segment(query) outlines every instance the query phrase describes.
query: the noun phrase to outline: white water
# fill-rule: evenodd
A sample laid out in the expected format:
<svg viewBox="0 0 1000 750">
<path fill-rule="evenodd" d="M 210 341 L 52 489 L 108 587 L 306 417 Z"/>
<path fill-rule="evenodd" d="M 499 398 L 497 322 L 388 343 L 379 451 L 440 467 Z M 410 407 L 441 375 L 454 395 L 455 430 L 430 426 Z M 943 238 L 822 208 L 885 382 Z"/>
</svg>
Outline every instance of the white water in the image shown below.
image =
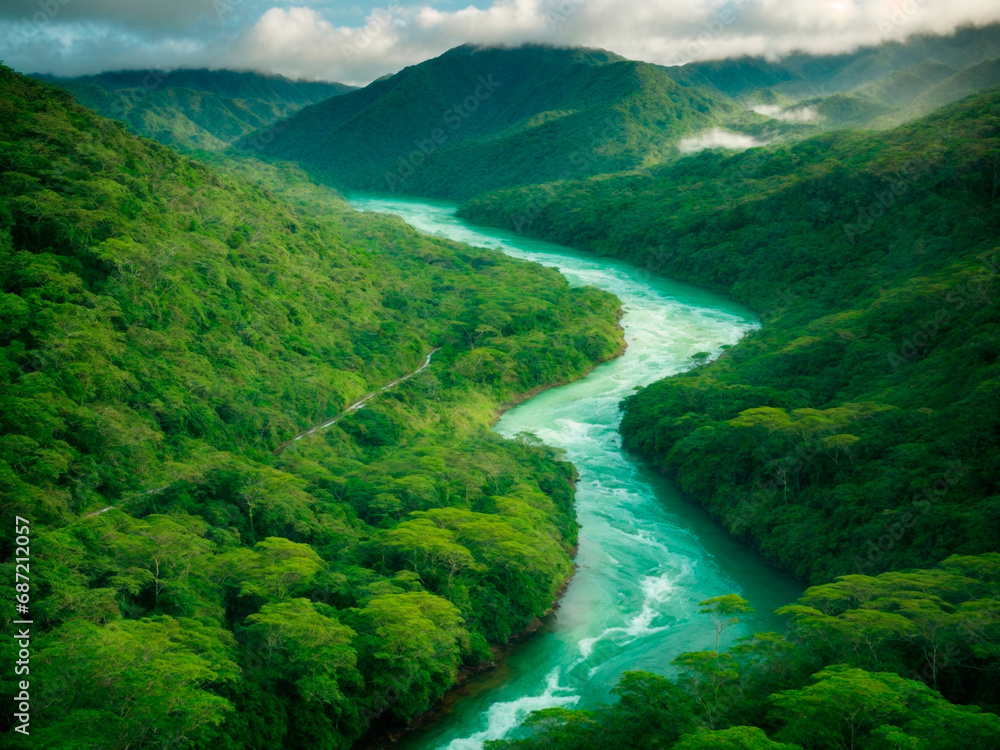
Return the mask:
<svg viewBox="0 0 1000 750">
<path fill-rule="evenodd" d="M 558 706 L 592 707 L 613 697 L 609 692 L 624 671 L 642 669 L 669 674 L 671 660 L 682 652 L 714 648 L 714 629 L 698 611 L 698 602 L 715 595 L 740 592 L 758 611 L 724 633 L 726 642 L 749 633 L 781 627 L 770 612 L 800 595 L 801 587 L 734 540 L 639 459 L 621 451 L 619 402 L 636 388 L 690 368 L 694 353 L 719 353 L 724 345 L 734 344 L 757 323 L 751 311 L 723 297 L 649 274 L 625 262 L 602 258 L 498 230 L 475 227 L 456 218 L 452 203 L 356 195 L 351 202 L 356 208 L 397 214 L 417 229 L 558 268 L 573 285 L 592 285 L 610 291 L 622 301 L 628 350 L 622 357 L 600 366 L 583 380 L 542 393 L 505 414 L 495 429 L 507 437 L 529 430 L 548 444 L 563 448 L 580 473 L 576 503 L 581 529 L 576 575 L 547 627 L 511 652 L 496 671 L 471 681 L 444 718 L 408 735 L 401 748 L 479 750 L 485 741 L 517 735 L 519 725 L 531 711 Z"/>
</svg>

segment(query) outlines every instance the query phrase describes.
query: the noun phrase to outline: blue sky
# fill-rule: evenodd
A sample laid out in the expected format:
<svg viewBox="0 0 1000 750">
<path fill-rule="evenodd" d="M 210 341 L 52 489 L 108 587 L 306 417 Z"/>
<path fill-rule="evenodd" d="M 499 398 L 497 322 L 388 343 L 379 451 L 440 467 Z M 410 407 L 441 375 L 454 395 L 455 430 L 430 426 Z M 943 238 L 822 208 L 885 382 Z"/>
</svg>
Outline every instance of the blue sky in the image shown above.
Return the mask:
<svg viewBox="0 0 1000 750">
<path fill-rule="evenodd" d="M 0 0 L 0 60 L 20 71 L 78 75 L 113 69 L 197 67 L 251 69 L 301 78 L 362 84 L 439 54 L 462 43 L 513 44 L 532 42 L 601 47 L 635 59 L 670 65 L 697 59 L 716 59 L 745 54 L 779 57 L 794 51 L 833 53 L 925 32 L 947 33 L 959 26 L 1000 21 L 1000 3 L 995 0 L 645 0 L 629 3 L 618 0 L 395 0 L 358 2 L 323 0 Z"/>
</svg>

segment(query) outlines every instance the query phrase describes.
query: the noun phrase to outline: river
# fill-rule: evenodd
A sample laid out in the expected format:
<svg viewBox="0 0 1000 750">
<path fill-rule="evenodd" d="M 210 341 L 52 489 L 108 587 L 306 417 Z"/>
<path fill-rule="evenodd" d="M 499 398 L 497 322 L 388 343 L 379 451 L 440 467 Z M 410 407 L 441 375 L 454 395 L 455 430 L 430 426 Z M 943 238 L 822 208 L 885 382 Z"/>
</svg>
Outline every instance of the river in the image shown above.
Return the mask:
<svg viewBox="0 0 1000 750">
<path fill-rule="evenodd" d="M 757 611 L 723 633 L 724 645 L 756 631 L 782 629 L 783 623 L 771 613 L 796 598 L 804 588 L 789 576 L 767 565 L 754 551 L 734 540 L 715 522 L 639 458 L 623 452 L 618 427 L 620 421 L 619 402 L 636 388 L 691 367 L 696 352 L 719 353 L 724 345 L 732 345 L 757 324 L 753 312 L 727 298 L 648 273 L 631 264 L 464 222 L 456 217 L 454 203 L 355 194 L 349 198 L 355 208 L 396 214 L 418 230 L 558 268 L 572 285 L 591 285 L 612 292 L 622 301 L 627 350 L 623 356 L 600 366 L 580 381 L 546 391 L 507 412 L 494 428 L 505 436 L 531 431 L 546 443 L 563 449 L 580 473 L 575 505 L 581 526 L 576 573 L 557 610 L 540 631 L 509 651 L 496 670 L 474 677 L 448 705 L 446 714 L 407 735 L 399 747 L 406 750 L 478 750 L 486 740 L 517 736 L 518 726 L 531 711 L 553 706 L 592 708 L 613 698 L 609 692 L 624 671 L 640 669 L 670 674 L 670 661 L 682 652 L 714 648 L 714 631 L 707 617 L 698 613 L 698 602 L 716 595 L 740 593 Z"/>
</svg>

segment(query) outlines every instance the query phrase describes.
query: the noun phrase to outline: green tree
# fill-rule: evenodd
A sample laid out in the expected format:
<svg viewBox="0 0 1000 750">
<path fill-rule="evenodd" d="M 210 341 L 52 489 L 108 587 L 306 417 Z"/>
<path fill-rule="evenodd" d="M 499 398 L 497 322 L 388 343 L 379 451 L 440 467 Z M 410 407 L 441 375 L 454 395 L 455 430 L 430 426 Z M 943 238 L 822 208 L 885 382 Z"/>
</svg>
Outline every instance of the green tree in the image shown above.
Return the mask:
<svg viewBox="0 0 1000 750">
<path fill-rule="evenodd" d="M 293 599 L 286 602 L 265 605 L 259 613 L 247 617 L 247 644 L 261 659 L 267 675 L 291 681 L 305 701 L 339 705 L 346 702 L 344 687 L 359 687 L 362 681 L 356 667 L 356 654 L 351 645 L 355 635 L 353 630 L 339 622 L 329 607 L 312 603 L 306 599 Z"/>
<path fill-rule="evenodd" d="M 725 629 L 739 622 L 738 615 L 750 613 L 754 611 L 749 602 L 736 594 L 729 594 L 710 598 L 699 603 L 700 613 L 710 615 L 714 625 L 715 635 L 715 652 L 719 653 L 720 638 Z"/>
<path fill-rule="evenodd" d="M 696 733 L 683 736 L 677 744 L 673 745 L 674 750 L 801 750 L 799 745 L 777 742 L 768 738 L 764 731 L 756 727 L 741 726 L 718 730 L 703 730 Z"/>
</svg>

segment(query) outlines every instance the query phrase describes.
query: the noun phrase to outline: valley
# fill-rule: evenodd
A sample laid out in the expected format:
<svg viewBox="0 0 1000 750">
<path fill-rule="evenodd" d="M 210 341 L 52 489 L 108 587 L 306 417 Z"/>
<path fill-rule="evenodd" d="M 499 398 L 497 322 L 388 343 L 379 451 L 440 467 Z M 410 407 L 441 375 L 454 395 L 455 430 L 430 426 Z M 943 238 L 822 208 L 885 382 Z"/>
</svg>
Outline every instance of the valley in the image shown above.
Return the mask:
<svg viewBox="0 0 1000 750">
<path fill-rule="evenodd" d="M 105 41 L 88 37 L 85 3 L 66 7 L 32 33 L 59 30 L 62 51 L 89 38 L 89 57 L 51 61 L 30 77 L 0 64 L 0 517 L 31 521 L 31 682 L 31 740 L 2 720 L 12 747 L 88 750 L 350 750 L 994 750 L 1000 737 L 1000 24 L 931 23 L 850 44 L 794 46 L 765 56 L 735 28 L 776 29 L 789 18 L 746 7 L 686 46 L 694 60 L 650 46 L 640 60 L 570 39 L 601 3 L 571 9 L 543 34 L 444 45 L 443 18 L 467 30 L 510 10 L 508 31 L 535 22 L 532 2 L 492 7 L 368 9 L 368 34 L 309 7 L 265 10 L 242 43 L 179 66 L 97 68 Z M 864 3 L 822 5 L 835 31 L 866 9 Z M 246 32 L 240 10 L 210 34 Z M 663 34 L 666 10 L 635 9 Z M 442 34 L 418 47 L 397 36 L 405 31 Z M 11 49 L 21 60 L 43 60 L 28 41 Z M 18 642 L 5 637 L 0 651 L 13 662 Z M 0 537 L 11 572 L 15 547 Z"/>
</svg>

